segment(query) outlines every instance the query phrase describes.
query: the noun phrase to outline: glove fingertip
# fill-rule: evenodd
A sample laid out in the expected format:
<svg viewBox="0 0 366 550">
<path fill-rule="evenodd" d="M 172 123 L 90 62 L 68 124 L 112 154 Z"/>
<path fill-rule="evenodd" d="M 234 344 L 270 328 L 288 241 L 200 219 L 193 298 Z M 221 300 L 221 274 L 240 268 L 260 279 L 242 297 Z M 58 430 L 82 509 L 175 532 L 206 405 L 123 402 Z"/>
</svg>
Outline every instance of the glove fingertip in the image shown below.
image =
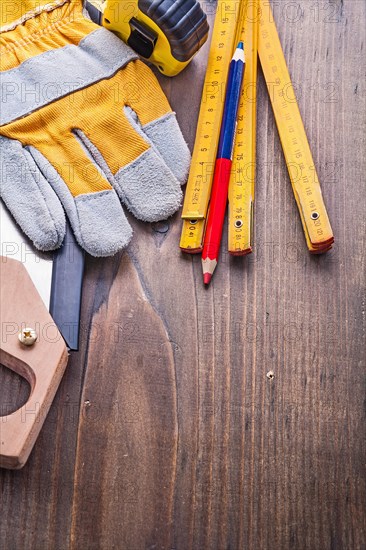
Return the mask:
<svg viewBox="0 0 366 550">
<path fill-rule="evenodd" d="M 182 201 L 182 190 L 179 183 L 170 170 L 152 147 L 139 156 L 136 160 L 119 170 L 115 176 L 115 187 L 122 201 L 136 218 L 145 221 L 151 222 L 166 219 L 178 210 Z"/>
<path fill-rule="evenodd" d="M 35 248 L 43 252 L 49 252 L 57 249 L 61 246 L 64 239 L 66 228 L 66 220 L 62 208 L 58 213 L 57 217 L 51 215 L 48 209 L 43 207 L 46 206 L 42 203 L 34 204 L 31 210 L 25 204 L 17 203 L 7 200 L 3 197 L 4 202 L 7 208 L 12 215 L 16 223 L 22 231 L 32 242 Z"/>
<path fill-rule="evenodd" d="M 109 190 L 95 193 L 81 194 L 75 198 L 75 203 L 77 214 L 77 227 L 74 219 L 70 218 L 77 239 L 80 245 L 91 255 L 97 257 L 111 256 L 127 246 L 131 240 L 133 231 L 123 211 L 120 203 L 116 194 L 113 190 Z"/>
<path fill-rule="evenodd" d="M 191 161 L 191 156 L 190 151 L 181 131 L 174 112 L 172 112 L 144 126 L 143 130 L 148 137 L 157 149 L 164 160 L 164 161 L 181 185 L 185 184 L 187 179 Z"/>
<path fill-rule="evenodd" d="M 65 215 L 62 207 L 57 197 L 40 171 L 29 151 L 21 146 L 20 142 L 0 136 L 0 144 L 1 176 L 0 180 L 1 190 L 1 197 L 17 223 L 23 231 L 34 244 L 36 248 L 42 251 L 48 251 L 53 250 L 61 246 L 65 233 Z"/>
</svg>

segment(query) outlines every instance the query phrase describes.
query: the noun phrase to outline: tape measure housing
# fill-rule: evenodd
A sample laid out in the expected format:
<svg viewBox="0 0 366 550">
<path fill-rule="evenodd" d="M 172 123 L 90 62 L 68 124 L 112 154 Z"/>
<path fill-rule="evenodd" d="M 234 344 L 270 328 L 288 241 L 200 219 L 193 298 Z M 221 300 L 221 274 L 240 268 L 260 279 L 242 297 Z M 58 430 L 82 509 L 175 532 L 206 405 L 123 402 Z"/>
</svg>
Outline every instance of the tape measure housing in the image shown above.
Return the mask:
<svg viewBox="0 0 366 550">
<path fill-rule="evenodd" d="M 167 76 L 174 76 L 183 70 L 189 63 L 195 54 L 207 40 L 209 29 L 206 16 L 197 0 L 134 0 L 88 0 L 93 9 L 91 15 L 94 20 L 112 31 L 133 48 L 140 56 L 157 66 L 160 72 Z"/>
</svg>

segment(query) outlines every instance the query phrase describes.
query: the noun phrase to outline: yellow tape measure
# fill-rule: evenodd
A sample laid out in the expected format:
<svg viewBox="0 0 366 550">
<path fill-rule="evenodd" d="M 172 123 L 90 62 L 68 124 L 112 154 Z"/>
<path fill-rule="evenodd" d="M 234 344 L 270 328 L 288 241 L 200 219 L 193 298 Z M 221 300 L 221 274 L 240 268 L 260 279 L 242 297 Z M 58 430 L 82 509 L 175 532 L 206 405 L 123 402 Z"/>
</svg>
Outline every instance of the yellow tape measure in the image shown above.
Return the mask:
<svg viewBox="0 0 366 550">
<path fill-rule="evenodd" d="M 309 251 L 315 253 L 324 252 L 330 248 L 334 239 L 323 200 L 310 149 L 296 100 L 275 24 L 269 4 L 258 0 L 261 14 L 258 47 L 259 56 L 269 91 L 277 125 L 295 197 L 299 210 Z M 242 125 L 247 141 L 237 139 L 234 151 L 234 166 L 229 193 L 229 251 L 233 254 L 244 254 L 251 251 L 252 242 L 255 154 L 255 112 L 250 101 L 243 101 L 239 114 L 238 129 L 242 121 L 248 121 L 248 126 Z M 199 252 L 202 248 L 203 235 L 212 180 L 212 169 L 214 160 L 210 161 L 210 171 L 206 165 L 202 150 L 204 147 L 203 128 L 199 123 L 202 118 L 216 133 L 215 140 L 211 132 L 213 160 L 219 138 L 220 124 L 214 125 L 206 104 L 202 100 L 193 157 L 194 162 L 188 182 L 182 217 L 184 219 L 180 247 L 187 252 Z M 245 8 L 241 7 L 240 23 L 244 38 L 247 61 L 252 64 L 249 73 L 254 74 L 255 62 L 251 56 L 255 50 L 255 17 L 251 20 L 249 16 L 249 9 L 256 10 L 256 3 L 251 0 L 244 0 Z M 211 77 L 215 70 L 216 58 L 210 47 L 209 62 L 210 74 L 206 75 L 208 82 L 212 82 Z M 222 41 L 230 59 L 234 45 L 225 36 Z M 206 178 L 200 178 L 200 185 L 196 185 L 195 173 L 199 164 L 202 174 L 206 168 Z M 217 13 L 211 44 L 216 44 L 220 36 L 215 33 L 218 15 Z M 240 156 L 246 150 L 246 160 Z M 250 32 L 253 38 L 250 45 Z M 254 159 L 252 168 L 250 159 Z M 247 80 L 252 77 L 248 73 Z M 245 83 L 243 89 L 245 94 Z"/>
</svg>

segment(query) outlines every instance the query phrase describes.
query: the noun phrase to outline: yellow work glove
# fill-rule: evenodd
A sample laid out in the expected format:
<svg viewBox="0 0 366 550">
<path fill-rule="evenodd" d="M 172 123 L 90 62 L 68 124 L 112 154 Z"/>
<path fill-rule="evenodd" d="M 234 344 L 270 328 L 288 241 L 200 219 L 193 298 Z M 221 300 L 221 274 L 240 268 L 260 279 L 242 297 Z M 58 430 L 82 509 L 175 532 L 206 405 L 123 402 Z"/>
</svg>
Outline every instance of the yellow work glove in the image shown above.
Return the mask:
<svg viewBox="0 0 366 550">
<path fill-rule="evenodd" d="M 179 208 L 182 196 L 181 185 L 185 182 L 190 162 L 189 151 L 173 113 L 154 75 L 129 47 L 109 31 L 96 25 L 83 16 L 81 0 L 2 0 L 0 4 L 0 83 L 1 89 L 0 124 L 0 195 L 21 227 L 39 249 L 50 250 L 61 246 L 65 231 L 65 211 L 79 244 L 89 253 L 96 256 L 111 255 L 128 244 L 132 234 L 132 229 L 122 209 L 120 201 L 139 219 L 149 222 L 167 218 Z"/>
</svg>

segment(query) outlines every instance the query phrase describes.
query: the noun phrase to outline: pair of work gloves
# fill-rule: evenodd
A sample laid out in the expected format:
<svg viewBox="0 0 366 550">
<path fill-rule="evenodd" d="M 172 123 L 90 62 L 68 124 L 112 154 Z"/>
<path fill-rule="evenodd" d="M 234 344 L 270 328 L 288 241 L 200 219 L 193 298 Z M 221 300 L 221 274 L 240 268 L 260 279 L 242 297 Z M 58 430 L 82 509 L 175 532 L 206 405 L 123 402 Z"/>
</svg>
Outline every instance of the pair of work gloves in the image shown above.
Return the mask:
<svg viewBox="0 0 366 550">
<path fill-rule="evenodd" d="M 96 25 L 83 15 L 82 0 L 0 0 L 0 83 L 1 87 L 0 108 L 0 195 L 15 219 L 37 248 L 45 251 L 59 248 L 65 236 L 65 212 L 80 246 L 93 256 L 110 256 L 126 246 L 131 239 L 132 230 L 120 202 L 138 219 L 150 222 L 165 219 L 178 210 L 182 197 L 181 184 L 185 183 L 190 161 L 190 154 L 169 104 L 152 72 L 126 44 L 106 29 Z"/>
</svg>

